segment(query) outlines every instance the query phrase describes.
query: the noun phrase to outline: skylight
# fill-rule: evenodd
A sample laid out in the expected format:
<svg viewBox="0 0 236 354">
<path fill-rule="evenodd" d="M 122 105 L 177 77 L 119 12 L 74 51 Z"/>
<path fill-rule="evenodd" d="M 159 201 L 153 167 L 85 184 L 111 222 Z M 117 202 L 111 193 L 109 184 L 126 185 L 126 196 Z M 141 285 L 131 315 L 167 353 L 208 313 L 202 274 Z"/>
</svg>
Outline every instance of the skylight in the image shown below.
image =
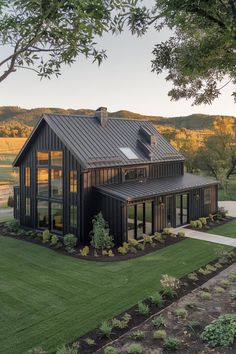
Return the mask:
<svg viewBox="0 0 236 354">
<path fill-rule="evenodd" d="M 128 147 L 121 147 L 123 148 L 119 148 L 124 155 L 129 159 L 138 159 L 138 156 Z"/>
</svg>

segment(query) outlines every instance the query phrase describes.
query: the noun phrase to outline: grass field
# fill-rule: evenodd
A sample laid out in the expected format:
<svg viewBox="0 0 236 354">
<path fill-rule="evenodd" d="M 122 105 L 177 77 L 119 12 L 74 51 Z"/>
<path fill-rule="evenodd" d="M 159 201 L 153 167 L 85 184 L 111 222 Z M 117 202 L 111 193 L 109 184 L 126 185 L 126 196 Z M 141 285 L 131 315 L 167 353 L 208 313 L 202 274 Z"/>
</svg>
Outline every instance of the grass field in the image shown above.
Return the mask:
<svg viewBox="0 0 236 354">
<path fill-rule="evenodd" d="M 104 319 L 110 319 L 160 288 L 159 280 L 161 275 L 165 273 L 180 277 L 203 265 L 216 257 L 216 251 L 223 246 L 201 241 L 189 239 L 142 257 L 127 261 L 107 263 L 77 260 L 38 246 L 10 238 L 0 237 L 0 306 L 0 354 L 23 354 L 30 348 L 40 346 L 52 353 L 60 344 L 72 341 L 95 327 Z"/>
<path fill-rule="evenodd" d="M 219 226 L 210 231 L 209 232 L 209 233 L 214 234 L 225 236 L 229 237 L 236 238 L 236 220 L 234 220 L 224 225 Z"/>
</svg>

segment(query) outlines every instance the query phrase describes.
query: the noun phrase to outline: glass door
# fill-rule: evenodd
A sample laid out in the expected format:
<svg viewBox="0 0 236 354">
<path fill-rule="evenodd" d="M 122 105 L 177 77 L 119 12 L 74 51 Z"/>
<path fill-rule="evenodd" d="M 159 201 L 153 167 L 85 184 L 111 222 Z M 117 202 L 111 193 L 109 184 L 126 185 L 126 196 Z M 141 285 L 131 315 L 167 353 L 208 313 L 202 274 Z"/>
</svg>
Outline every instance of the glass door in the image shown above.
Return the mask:
<svg viewBox="0 0 236 354">
<path fill-rule="evenodd" d="M 188 223 L 188 194 L 182 194 L 180 195 L 176 195 L 176 227 L 178 227 L 180 226 Z"/>
</svg>

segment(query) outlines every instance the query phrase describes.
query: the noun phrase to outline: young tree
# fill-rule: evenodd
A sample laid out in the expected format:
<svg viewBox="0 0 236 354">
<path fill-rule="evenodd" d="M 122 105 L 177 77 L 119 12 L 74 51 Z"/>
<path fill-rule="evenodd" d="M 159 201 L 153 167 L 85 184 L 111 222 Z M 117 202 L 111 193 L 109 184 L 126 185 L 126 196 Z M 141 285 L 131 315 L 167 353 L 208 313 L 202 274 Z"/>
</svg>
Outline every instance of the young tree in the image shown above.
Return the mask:
<svg viewBox="0 0 236 354">
<path fill-rule="evenodd" d="M 106 57 L 106 51 L 97 49 L 95 39 L 102 36 L 106 32 L 110 31 L 118 33 L 122 31 L 125 24 L 131 27 L 134 22 L 137 29 L 140 27 L 140 21 L 142 21 L 142 13 L 146 15 L 147 11 L 145 7 L 140 8 L 136 0 L 29 0 L 0 0 L 0 38 L 1 52 L 5 53 L 5 57 L 0 57 L 0 83 L 4 80 L 11 74 L 19 69 L 27 69 L 36 72 L 41 78 L 45 77 L 49 78 L 53 75 L 60 76 L 61 64 L 71 64 L 81 55 L 92 58 L 100 64 L 102 60 Z"/>
<path fill-rule="evenodd" d="M 94 218 L 92 222 L 93 224 L 93 228 L 91 232 L 90 231 L 91 239 L 91 244 L 95 249 L 96 251 L 106 249 L 112 248 L 114 245 L 113 241 L 113 237 L 110 235 L 108 225 L 106 221 L 105 221 L 101 212 L 99 212 Z"/>
</svg>

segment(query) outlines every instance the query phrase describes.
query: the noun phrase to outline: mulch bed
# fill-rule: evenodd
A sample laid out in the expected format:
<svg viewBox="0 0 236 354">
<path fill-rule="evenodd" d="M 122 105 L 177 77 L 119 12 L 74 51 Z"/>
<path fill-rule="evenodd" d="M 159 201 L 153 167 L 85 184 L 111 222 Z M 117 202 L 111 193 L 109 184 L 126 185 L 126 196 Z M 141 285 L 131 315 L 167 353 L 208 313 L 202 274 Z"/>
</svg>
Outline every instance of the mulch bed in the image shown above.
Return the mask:
<svg viewBox="0 0 236 354">
<path fill-rule="evenodd" d="M 213 277 L 232 264 L 236 262 L 236 255 L 235 255 L 229 259 L 227 263 L 225 263 L 221 269 L 218 269 L 210 274 L 206 275 L 198 274 L 198 280 L 194 281 L 190 280 L 186 275 L 180 279 L 182 286 L 178 289 L 174 298 L 169 298 L 164 295 L 163 297 L 164 301 L 163 305 L 158 307 L 152 303 L 148 298 L 143 302 L 149 306 L 150 310 L 149 314 L 145 316 L 139 314 L 137 305 L 134 306 L 116 317 L 117 319 L 121 319 L 124 314 L 127 313 L 133 316 L 128 325 L 125 329 L 113 328 L 112 333 L 109 339 L 105 338 L 102 338 L 99 329 L 92 330 L 81 337 L 76 341 L 70 344 L 74 347 L 78 347 L 78 353 L 89 354 L 93 353 L 109 343 L 109 342 L 113 341 L 143 322 L 153 315 L 164 309 L 174 302 L 181 298 L 200 286 Z M 86 338 L 94 339 L 95 344 L 89 346 L 85 341 Z M 218 258 L 217 260 L 207 263 L 214 266 L 218 262 Z"/>
<path fill-rule="evenodd" d="M 190 225 L 186 226 L 187 229 L 190 229 L 202 232 L 206 232 L 207 233 L 213 229 L 214 229 L 227 223 L 232 221 L 236 219 L 235 217 L 232 217 L 228 216 L 224 218 L 221 219 L 223 220 L 219 220 L 212 222 L 208 220 L 207 221 L 207 225 L 206 225 L 201 228 L 195 228 Z"/>
</svg>

